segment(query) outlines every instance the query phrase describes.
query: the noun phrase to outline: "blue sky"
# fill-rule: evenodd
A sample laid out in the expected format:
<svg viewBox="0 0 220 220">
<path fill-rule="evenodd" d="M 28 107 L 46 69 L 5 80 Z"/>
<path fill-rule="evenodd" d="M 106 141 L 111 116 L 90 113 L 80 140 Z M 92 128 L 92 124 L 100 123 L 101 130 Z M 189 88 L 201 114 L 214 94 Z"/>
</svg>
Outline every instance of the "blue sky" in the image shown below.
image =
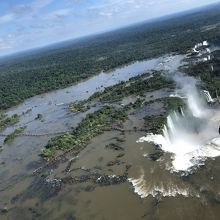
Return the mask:
<svg viewBox="0 0 220 220">
<path fill-rule="evenodd" d="M 208 4 L 219 2 L 219 0 L 0 0 L 0 56 L 32 48 L 43 46 L 60 41 L 77 38 L 81 36 L 102 32 L 141 21 L 198 7 Z"/>
</svg>

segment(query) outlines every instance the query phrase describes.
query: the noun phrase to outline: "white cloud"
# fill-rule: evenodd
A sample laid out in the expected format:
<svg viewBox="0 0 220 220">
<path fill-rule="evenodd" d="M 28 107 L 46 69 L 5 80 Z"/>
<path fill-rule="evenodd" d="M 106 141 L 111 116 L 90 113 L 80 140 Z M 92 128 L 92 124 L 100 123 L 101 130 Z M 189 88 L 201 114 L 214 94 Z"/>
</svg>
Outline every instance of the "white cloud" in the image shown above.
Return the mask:
<svg viewBox="0 0 220 220">
<path fill-rule="evenodd" d="M 73 10 L 68 8 L 64 8 L 66 9 L 62 9 L 55 11 L 54 11 L 50 14 L 55 17 L 63 17 L 67 16 L 72 13 Z"/>
<path fill-rule="evenodd" d="M 19 14 L 21 14 L 27 12 L 31 10 L 30 6 L 23 4 L 19 4 L 21 5 L 16 5 L 12 7 L 12 13 Z"/>
<path fill-rule="evenodd" d="M 11 21 L 14 20 L 15 17 L 13 13 L 11 13 L 1 16 L 0 17 L 0 23 L 6 23 Z"/>
<path fill-rule="evenodd" d="M 31 5 L 31 6 L 34 10 L 38 10 L 43 8 L 51 4 L 54 0 L 35 0 Z"/>
<path fill-rule="evenodd" d="M 4 40 L 0 42 L 1 56 L 8 49 L 9 52 L 32 48 L 45 45 L 56 42 L 96 33 L 98 33 L 121 27 L 129 24 L 153 18 L 207 4 L 212 3 L 218 0 L 179 0 L 175 1 L 171 0 L 30 0 L 23 4 L 12 4 L 8 11 L 2 16 L 0 16 L 0 22 L 1 26 L 0 33 L 0 37 L 4 36 Z M 10 28 L 10 33 L 8 33 L 8 27 L 14 27 L 14 32 Z"/>
<path fill-rule="evenodd" d="M 0 38 L 0 50 L 12 49 L 12 47 L 7 41 L 2 38 Z"/>
<path fill-rule="evenodd" d="M 35 0 L 35 1 L 29 4 L 25 4 L 15 5 L 9 10 L 9 13 L 4 15 L 0 16 L 0 23 L 7 23 L 12 21 L 16 19 L 20 19 L 27 18 L 27 19 L 31 17 L 29 16 L 24 17 L 26 16 L 24 14 L 26 13 L 30 15 L 31 13 L 33 17 L 33 15 L 38 13 L 39 10 L 47 6 L 53 2 L 55 0 Z"/>
<path fill-rule="evenodd" d="M 7 50 L 5 49 L 9 50 L 7 49 L 12 49 L 13 47 L 9 45 L 1 43 L 0 44 L 0 50 Z"/>
<path fill-rule="evenodd" d="M 99 15 L 103 16 L 110 17 L 113 15 L 112 12 L 99 12 Z"/>
</svg>

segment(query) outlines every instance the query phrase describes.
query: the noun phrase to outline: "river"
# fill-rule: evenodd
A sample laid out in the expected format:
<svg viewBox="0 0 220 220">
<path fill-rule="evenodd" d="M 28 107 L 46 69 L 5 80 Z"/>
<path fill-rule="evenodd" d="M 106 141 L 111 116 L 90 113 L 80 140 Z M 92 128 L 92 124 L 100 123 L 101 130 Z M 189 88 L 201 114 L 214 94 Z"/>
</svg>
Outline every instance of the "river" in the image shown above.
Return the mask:
<svg viewBox="0 0 220 220">
<path fill-rule="evenodd" d="M 21 104 L 6 111 L 7 115 L 20 114 L 20 122 L 13 126 L 7 128 L 1 133 L 8 134 L 17 128 L 22 126 L 27 125 L 25 133 L 38 134 L 43 134 L 61 132 L 70 130 L 78 124 L 87 113 L 95 111 L 97 108 L 93 108 L 89 111 L 85 113 L 71 114 L 68 109 L 68 105 L 73 101 L 86 99 L 96 92 L 101 91 L 105 88 L 118 83 L 121 81 L 126 81 L 130 78 L 157 68 L 164 58 L 164 56 L 151 60 L 134 63 L 106 73 L 102 72 L 84 81 L 67 88 L 54 91 L 28 99 Z M 53 135 L 37 137 L 17 137 L 16 140 L 9 144 L 4 145 L 4 149 L 0 154 L 0 195 L 0 207 L 9 206 L 12 197 L 27 187 L 32 179 L 31 175 L 32 171 L 43 163 L 43 162 L 39 155 L 42 149 Z M 34 120 L 38 113 L 43 115 L 43 121 Z M 4 138 L 0 136 L 0 145 L 3 145 Z M 22 114 L 29 109 L 32 109 L 28 113 Z"/>
</svg>

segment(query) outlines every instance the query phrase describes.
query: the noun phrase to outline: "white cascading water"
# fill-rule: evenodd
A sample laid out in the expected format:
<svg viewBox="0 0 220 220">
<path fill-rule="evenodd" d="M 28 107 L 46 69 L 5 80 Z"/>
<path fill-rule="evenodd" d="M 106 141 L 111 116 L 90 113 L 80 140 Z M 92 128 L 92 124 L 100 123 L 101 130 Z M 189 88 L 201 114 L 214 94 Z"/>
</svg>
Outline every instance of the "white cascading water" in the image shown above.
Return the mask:
<svg viewBox="0 0 220 220">
<path fill-rule="evenodd" d="M 207 157 L 215 157 L 220 155 L 220 137 L 218 133 L 218 128 L 220 124 L 220 111 L 217 109 L 209 109 L 207 105 L 199 94 L 196 88 L 196 79 L 181 74 L 177 74 L 174 78 L 178 86 L 182 88 L 182 92 L 186 97 L 186 109 L 179 112 L 172 112 L 167 118 L 167 123 L 164 127 L 162 134 L 149 134 L 145 137 L 140 138 L 137 142 L 142 142 L 147 141 L 159 145 L 163 151 L 173 153 L 172 170 L 177 172 L 180 171 L 189 171 L 193 166 L 201 164 Z M 209 100 L 213 100 L 210 94 L 206 92 L 206 97 L 209 94 Z"/>
<path fill-rule="evenodd" d="M 174 183 L 170 178 L 166 178 L 162 181 L 152 181 L 152 179 L 155 179 L 153 175 L 152 174 L 151 178 L 146 178 L 145 176 L 145 172 L 143 168 L 141 168 L 140 171 L 140 176 L 137 178 L 129 178 L 128 180 L 132 185 L 134 189 L 134 192 L 140 196 L 141 198 L 145 198 L 149 196 L 150 195 L 154 197 L 160 196 L 165 197 L 173 197 L 177 196 L 190 197 L 199 197 L 199 195 L 191 190 L 189 188 L 186 184 L 185 186 L 184 183 L 178 182 L 178 185 L 174 184 Z"/>
<path fill-rule="evenodd" d="M 211 96 L 209 92 L 210 91 L 203 90 L 203 94 L 204 93 L 208 103 L 214 103 L 215 101 Z"/>
</svg>

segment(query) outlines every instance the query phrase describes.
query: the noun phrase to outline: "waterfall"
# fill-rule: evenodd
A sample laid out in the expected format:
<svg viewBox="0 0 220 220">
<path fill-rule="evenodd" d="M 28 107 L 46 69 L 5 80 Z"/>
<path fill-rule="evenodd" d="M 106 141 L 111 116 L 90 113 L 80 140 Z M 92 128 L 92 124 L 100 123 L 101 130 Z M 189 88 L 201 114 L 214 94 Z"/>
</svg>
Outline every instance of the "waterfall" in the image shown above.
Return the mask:
<svg viewBox="0 0 220 220">
<path fill-rule="evenodd" d="M 204 90 L 203 91 L 203 92 L 206 98 L 208 103 L 214 103 L 215 101 L 211 96 L 209 92 L 210 91 Z"/>
<path fill-rule="evenodd" d="M 218 128 L 220 121 L 220 112 L 216 110 L 208 108 L 206 103 L 203 102 L 203 98 L 199 94 L 196 87 L 196 83 L 189 77 L 180 75 L 175 78 L 176 83 L 182 86 L 182 94 L 184 94 L 186 104 L 186 108 L 182 109 L 178 112 L 171 113 L 167 118 L 167 122 L 164 126 L 162 134 L 149 134 L 145 137 L 140 138 L 137 142 L 143 142 L 145 141 L 159 145 L 163 151 L 171 153 L 173 155 L 172 160 L 172 170 L 177 172 L 182 171 L 186 171 L 190 169 L 195 165 L 201 164 L 205 157 L 212 157 L 220 155 L 220 138 L 218 132 Z M 208 102 L 215 102 L 208 91 L 204 90 L 203 92 Z"/>
</svg>

